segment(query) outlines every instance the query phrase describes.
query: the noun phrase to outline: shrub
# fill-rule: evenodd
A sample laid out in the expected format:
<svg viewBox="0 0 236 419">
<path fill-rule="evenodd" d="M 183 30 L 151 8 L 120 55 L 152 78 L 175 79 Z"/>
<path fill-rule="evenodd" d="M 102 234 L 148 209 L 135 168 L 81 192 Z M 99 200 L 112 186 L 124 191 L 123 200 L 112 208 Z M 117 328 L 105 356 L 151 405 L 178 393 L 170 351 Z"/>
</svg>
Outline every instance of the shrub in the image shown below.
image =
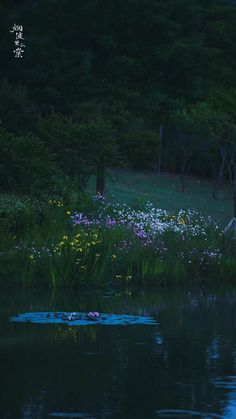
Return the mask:
<svg viewBox="0 0 236 419">
<path fill-rule="evenodd" d="M 50 192 L 56 192 L 60 187 L 62 176 L 60 172 L 55 165 L 54 158 L 45 145 L 41 140 L 30 133 L 26 135 L 19 135 L 17 136 L 1 129 L 0 134 L 0 153 L 1 157 L 0 164 L 0 190 L 3 192 L 17 193 L 26 195 L 30 194 L 35 196 L 44 194 Z"/>
</svg>

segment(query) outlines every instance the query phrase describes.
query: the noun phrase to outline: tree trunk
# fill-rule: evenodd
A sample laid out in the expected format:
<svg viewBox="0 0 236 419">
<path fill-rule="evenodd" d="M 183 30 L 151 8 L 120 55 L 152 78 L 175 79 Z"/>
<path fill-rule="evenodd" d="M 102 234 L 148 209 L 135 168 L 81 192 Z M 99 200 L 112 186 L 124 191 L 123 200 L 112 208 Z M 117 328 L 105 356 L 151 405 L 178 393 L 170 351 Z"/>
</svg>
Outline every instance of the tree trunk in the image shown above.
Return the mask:
<svg viewBox="0 0 236 419">
<path fill-rule="evenodd" d="M 105 186 L 105 170 L 104 166 L 100 165 L 97 168 L 97 178 L 96 191 L 97 195 L 102 195 L 103 197 Z"/>
<path fill-rule="evenodd" d="M 187 157 L 185 157 L 184 160 L 182 167 L 181 174 L 180 174 L 181 190 L 184 193 L 186 191 L 187 187 L 186 179 L 187 167 Z"/>
<path fill-rule="evenodd" d="M 213 187 L 212 196 L 215 199 L 219 198 L 218 197 L 218 190 L 220 185 L 222 185 L 224 172 L 225 170 L 225 160 L 226 162 L 225 148 L 223 144 L 220 151 L 222 159 L 221 166 L 219 171 L 218 178 L 215 182 Z"/>
<path fill-rule="evenodd" d="M 162 145 L 163 129 L 163 125 L 160 125 L 160 140 L 159 149 L 158 164 L 158 175 L 160 175 L 161 169 L 162 153 Z"/>
<path fill-rule="evenodd" d="M 186 192 L 187 186 L 186 182 L 186 178 L 184 174 L 181 174 L 180 176 L 181 186 L 181 190 L 184 194 Z"/>
<path fill-rule="evenodd" d="M 213 198 L 217 199 L 218 195 L 218 190 L 220 185 L 222 185 L 223 181 L 224 171 L 225 173 L 226 154 L 225 145 L 226 135 L 227 135 L 225 132 L 220 141 L 221 147 L 220 145 L 221 162 L 221 166 L 219 171 L 218 178 L 215 182 L 213 188 L 212 194 L 212 198 Z"/>
</svg>

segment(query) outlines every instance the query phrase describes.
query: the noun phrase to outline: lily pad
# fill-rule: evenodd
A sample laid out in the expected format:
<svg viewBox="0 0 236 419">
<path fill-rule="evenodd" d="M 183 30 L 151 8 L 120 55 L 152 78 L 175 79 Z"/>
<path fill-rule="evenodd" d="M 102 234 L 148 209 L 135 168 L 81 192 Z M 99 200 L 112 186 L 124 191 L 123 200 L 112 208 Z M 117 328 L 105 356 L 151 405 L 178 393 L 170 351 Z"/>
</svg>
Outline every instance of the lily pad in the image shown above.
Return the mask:
<svg viewBox="0 0 236 419">
<path fill-rule="evenodd" d="M 117 325 L 135 325 L 139 324 L 144 325 L 153 325 L 157 324 L 156 320 L 153 318 L 145 316 L 137 316 L 121 314 L 111 314 L 101 313 L 97 319 L 91 320 L 87 318 L 87 313 L 78 312 L 74 313 L 76 318 L 75 320 L 68 320 L 67 318 L 72 313 L 62 312 L 29 312 L 20 314 L 10 317 L 10 322 L 28 322 L 42 324 L 64 324 L 72 326 L 97 325 L 108 325 L 112 326 Z"/>
<path fill-rule="evenodd" d="M 49 413 L 48 416 L 55 417 L 60 418 L 58 417 L 67 418 L 71 418 L 69 419 L 76 418 L 82 418 L 93 419 L 89 414 L 83 413 L 75 413 L 69 412 L 71 413 L 64 412 L 66 413 L 60 412 L 57 412 L 53 413 Z"/>
</svg>

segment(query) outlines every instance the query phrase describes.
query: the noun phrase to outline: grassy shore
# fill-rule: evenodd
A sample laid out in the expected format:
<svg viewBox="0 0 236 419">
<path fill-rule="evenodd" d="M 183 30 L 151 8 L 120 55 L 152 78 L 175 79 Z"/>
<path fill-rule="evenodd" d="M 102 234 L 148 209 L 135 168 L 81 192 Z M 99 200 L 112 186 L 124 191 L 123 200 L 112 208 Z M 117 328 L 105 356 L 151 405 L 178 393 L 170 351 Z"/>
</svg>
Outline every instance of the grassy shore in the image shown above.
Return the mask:
<svg viewBox="0 0 236 419">
<path fill-rule="evenodd" d="M 223 233 L 222 227 L 232 216 L 230 189 L 226 187 L 221 189 L 218 201 L 211 197 L 212 183 L 195 179 L 188 179 L 188 190 L 182 194 L 179 179 L 175 176 L 165 175 L 157 176 L 151 173 L 138 173 L 127 171 L 110 171 L 106 187 L 106 199 L 90 195 L 82 196 L 72 195 L 69 200 L 52 197 L 43 202 L 27 198 L 3 196 L 0 203 L 1 217 L 0 242 L 0 273 L 1 283 L 5 285 L 17 284 L 26 286 L 43 285 L 54 287 L 65 286 L 103 286 L 109 282 L 121 284 L 133 281 L 145 284 L 160 284 L 196 280 L 235 279 L 236 269 L 236 257 L 235 240 L 230 236 Z M 87 191 L 92 192 L 95 183 L 92 178 Z"/>
</svg>

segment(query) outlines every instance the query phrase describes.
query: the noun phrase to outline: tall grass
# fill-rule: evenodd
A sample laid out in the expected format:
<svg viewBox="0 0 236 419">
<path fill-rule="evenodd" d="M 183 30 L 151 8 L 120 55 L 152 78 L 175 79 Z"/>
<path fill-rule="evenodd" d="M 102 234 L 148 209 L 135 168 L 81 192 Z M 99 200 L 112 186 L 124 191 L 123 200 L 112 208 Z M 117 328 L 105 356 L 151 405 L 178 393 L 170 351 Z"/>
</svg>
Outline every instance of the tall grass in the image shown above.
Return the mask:
<svg viewBox="0 0 236 419">
<path fill-rule="evenodd" d="M 102 200 L 85 197 L 69 204 L 59 200 L 52 199 L 39 205 L 40 210 L 30 203 L 11 223 L 7 216 L 0 231 L 0 277 L 2 285 L 21 285 L 26 286 L 42 285 L 53 287 L 103 286 L 110 281 L 118 284 L 133 281 L 149 284 L 156 284 L 213 278 L 235 279 L 236 267 L 236 258 L 235 241 L 229 236 L 225 236 L 212 220 L 207 220 L 194 212 L 162 212 L 140 200 L 129 207 L 109 203 Z"/>
</svg>

